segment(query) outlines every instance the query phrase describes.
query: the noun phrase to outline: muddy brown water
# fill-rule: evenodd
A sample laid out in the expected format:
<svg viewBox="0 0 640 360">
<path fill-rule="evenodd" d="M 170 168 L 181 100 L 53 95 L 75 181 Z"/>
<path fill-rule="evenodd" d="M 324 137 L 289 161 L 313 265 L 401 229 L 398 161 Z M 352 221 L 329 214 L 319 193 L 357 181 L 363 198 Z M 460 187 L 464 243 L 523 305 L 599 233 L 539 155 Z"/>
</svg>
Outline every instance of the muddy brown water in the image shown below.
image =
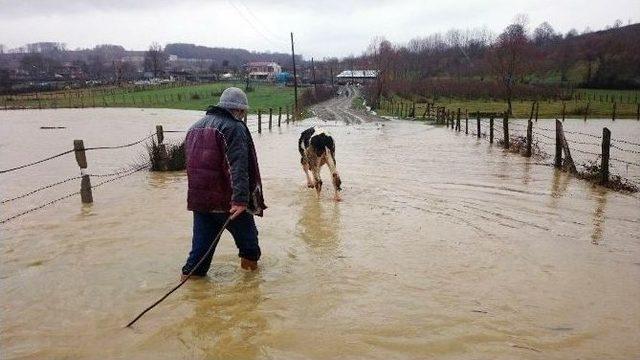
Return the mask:
<svg viewBox="0 0 640 360">
<path fill-rule="evenodd" d="M 446 129 L 414 122 L 398 121 L 344 124 L 338 121 L 312 119 L 255 135 L 269 208 L 258 224 L 263 255 L 260 272 L 241 272 L 232 239 L 224 234 L 208 279 L 188 283 L 129 330 L 122 326 L 175 284 L 190 246 L 191 214 L 185 210 L 185 174 L 140 172 L 94 190 L 94 205 L 82 205 L 76 196 L 2 225 L 0 283 L 0 350 L 2 358 L 173 359 L 413 359 L 436 358 L 465 359 L 630 359 L 640 355 L 640 198 L 599 188 L 540 164 Z M 183 129 L 201 116 L 198 112 L 165 110 L 92 109 L 1 112 L 0 117 L 0 169 L 68 149 L 75 138 L 85 139 L 85 146 L 122 144 L 142 137 L 161 124 L 167 129 Z M 337 139 L 337 165 L 343 180 L 343 203 L 334 203 L 327 188 L 319 200 L 305 187 L 296 147 L 299 132 L 315 122 L 324 126 Z M 0 177 L 2 199 L 79 173 L 73 155 Z M 132 164 L 144 153 L 141 147 L 87 153 L 91 173 L 107 173 Z M 3 218 L 79 188 L 78 182 L 72 182 L 1 207 Z M 621 121 L 611 125 L 638 139 L 638 123 Z M 40 126 L 63 126 L 67 129 L 41 130 Z"/>
</svg>

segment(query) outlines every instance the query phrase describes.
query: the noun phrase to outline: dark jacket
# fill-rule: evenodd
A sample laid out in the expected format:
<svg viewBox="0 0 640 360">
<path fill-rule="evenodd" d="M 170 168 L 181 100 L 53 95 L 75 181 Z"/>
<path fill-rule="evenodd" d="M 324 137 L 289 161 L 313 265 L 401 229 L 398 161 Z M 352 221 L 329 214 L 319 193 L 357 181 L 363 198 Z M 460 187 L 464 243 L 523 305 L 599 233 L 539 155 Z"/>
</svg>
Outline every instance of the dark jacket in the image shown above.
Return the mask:
<svg viewBox="0 0 640 360">
<path fill-rule="evenodd" d="M 243 122 L 236 119 L 226 110 L 219 107 L 212 106 L 207 109 L 206 116 L 192 125 L 186 136 L 185 146 L 187 159 L 188 193 L 187 201 L 189 210 L 205 212 L 227 212 L 232 205 L 245 205 L 250 213 L 261 216 L 266 207 L 264 203 L 260 174 L 255 149 L 249 129 Z"/>
</svg>

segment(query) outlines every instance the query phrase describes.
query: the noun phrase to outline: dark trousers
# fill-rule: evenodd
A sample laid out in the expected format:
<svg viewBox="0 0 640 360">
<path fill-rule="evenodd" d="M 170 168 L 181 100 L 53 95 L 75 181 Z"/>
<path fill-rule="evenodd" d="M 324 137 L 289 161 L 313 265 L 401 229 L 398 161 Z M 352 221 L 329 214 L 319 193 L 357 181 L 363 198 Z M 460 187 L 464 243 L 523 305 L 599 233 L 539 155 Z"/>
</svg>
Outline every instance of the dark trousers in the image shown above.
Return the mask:
<svg viewBox="0 0 640 360">
<path fill-rule="evenodd" d="M 208 250 L 224 223 L 229 214 L 225 213 L 207 213 L 194 211 L 192 247 L 185 265 L 182 267 L 182 273 L 187 274 L 193 269 Z M 261 252 L 258 243 L 258 231 L 256 227 L 253 215 L 246 212 L 244 212 L 229 223 L 227 229 L 232 235 L 236 245 L 239 250 L 239 257 L 254 261 L 256 261 L 260 258 Z M 209 270 L 215 248 L 214 248 L 192 275 L 201 276 L 205 276 Z"/>
</svg>

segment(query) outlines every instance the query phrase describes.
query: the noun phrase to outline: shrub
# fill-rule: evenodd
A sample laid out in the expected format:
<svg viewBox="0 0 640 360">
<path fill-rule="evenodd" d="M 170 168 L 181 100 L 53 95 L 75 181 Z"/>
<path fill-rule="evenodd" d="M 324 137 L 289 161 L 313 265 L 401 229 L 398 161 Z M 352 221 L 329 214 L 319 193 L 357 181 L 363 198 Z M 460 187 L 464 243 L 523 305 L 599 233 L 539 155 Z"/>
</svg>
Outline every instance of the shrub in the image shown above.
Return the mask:
<svg viewBox="0 0 640 360">
<path fill-rule="evenodd" d="M 173 144 L 171 143 L 165 144 L 166 158 L 164 160 L 161 148 L 154 138 L 150 144 L 147 144 L 147 151 L 151 166 L 151 171 L 181 171 L 186 169 L 186 160 L 185 145 L 184 141 L 178 144 Z M 163 165 L 163 161 L 166 165 L 166 170 Z"/>
</svg>

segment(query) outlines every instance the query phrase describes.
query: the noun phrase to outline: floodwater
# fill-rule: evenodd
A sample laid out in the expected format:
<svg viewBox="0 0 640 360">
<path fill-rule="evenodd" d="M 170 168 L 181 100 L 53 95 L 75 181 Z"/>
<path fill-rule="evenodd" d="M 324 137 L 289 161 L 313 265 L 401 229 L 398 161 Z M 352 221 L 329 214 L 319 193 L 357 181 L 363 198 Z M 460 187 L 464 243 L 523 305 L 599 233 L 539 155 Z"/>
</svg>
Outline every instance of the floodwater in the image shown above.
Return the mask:
<svg viewBox="0 0 640 360">
<path fill-rule="evenodd" d="M 0 317 L 0 357 L 7 359 L 75 358 L 92 359 L 532 359 L 628 359 L 640 356 L 640 197 L 603 189 L 554 170 L 539 160 L 525 158 L 444 128 L 404 121 L 342 123 L 346 110 L 336 105 L 334 121 L 313 119 L 254 135 L 259 154 L 268 210 L 258 224 L 263 255 L 259 272 L 242 272 L 231 237 L 223 235 L 208 278 L 189 282 L 129 329 L 123 328 L 135 315 L 175 285 L 190 245 L 191 215 L 186 209 L 186 174 L 141 172 L 95 188 L 93 205 L 81 205 L 77 195 L 1 225 Z M 166 129 L 184 129 L 201 115 L 197 112 L 151 109 L 86 109 L 0 112 L 0 169 L 27 162 L 70 148 L 73 139 L 83 139 L 86 146 L 123 144 L 146 136 L 159 123 Z M 299 164 L 297 137 L 305 127 L 320 122 L 337 140 L 337 163 L 343 182 L 343 202 L 335 203 L 326 186 L 320 199 L 306 185 Z M 79 173 L 72 154 L 22 171 L 0 175 L 0 188 L 4 199 Z M 89 173 L 106 174 L 137 162 L 145 151 L 140 147 L 88 152 Z M 79 181 L 74 181 L 2 206 L 2 219 L 80 188 Z M 630 139 L 637 138 L 640 123 L 617 121 Z M 63 126 L 67 129 L 41 130 L 39 126 Z"/>
</svg>

